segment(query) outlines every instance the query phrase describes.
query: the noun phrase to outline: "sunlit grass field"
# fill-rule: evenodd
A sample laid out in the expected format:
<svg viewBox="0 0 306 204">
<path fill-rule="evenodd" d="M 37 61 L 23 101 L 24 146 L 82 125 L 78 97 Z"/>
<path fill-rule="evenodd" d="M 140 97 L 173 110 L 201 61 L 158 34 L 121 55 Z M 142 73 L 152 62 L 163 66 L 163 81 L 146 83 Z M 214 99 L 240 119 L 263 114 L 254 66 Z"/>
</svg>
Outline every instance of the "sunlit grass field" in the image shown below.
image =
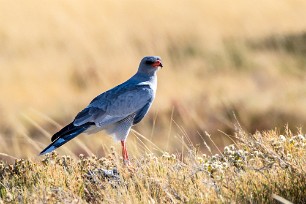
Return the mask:
<svg viewBox="0 0 306 204">
<path fill-rule="evenodd" d="M 279 135 L 277 131 L 271 131 L 262 133 L 258 132 L 253 135 L 246 133 L 238 126 L 237 131 L 234 137 L 237 141 L 235 144 L 227 146 L 217 154 L 201 154 L 196 147 L 190 145 L 185 156 L 165 152 L 159 155 L 148 153 L 142 155 L 132 160 L 134 167 L 133 171 L 122 165 L 120 157 L 112 147 L 106 157 L 99 158 L 94 155 L 87 157 L 81 155 L 76 159 L 66 156 L 60 156 L 54 152 L 38 160 L 18 159 L 12 164 L 0 163 L 0 195 L 2 200 L 7 203 L 88 203 L 280 203 L 290 203 L 288 199 L 294 203 L 305 203 L 306 194 L 305 175 L 306 138 L 301 134 L 293 135 L 288 129 L 285 135 Z"/>
<path fill-rule="evenodd" d="M 157 95 L 149 114 L 130 133 L 127 144 L 132 158 L 136 163 L 136 175 L 150 179 L 149 172 L 156 175 L 160 170 L 163 178 L 174 165 L 187 165 L 178 176 L 189 175 L 198 176 L 193 172 L 205 165 L 196 159 L 201 154 L 220 154 L 224 147 L 238 141 L 234 124 L 239 123 L 242 129 L 251 134 L 277 128 L 278 132 L 268 136 L 277 140 L 280 134 L 291 137 L 285 127 L 298 134 L 303 132 L 303 127 L 306 122 L 306 58 L 306 2 L 302 0 L 277 0 L 263 1 L 239 0 L 232 2 L 223 0 L 213 1 L 202 0 L 182 1 L 144 1 L 138 0 L 124 1 L 51 1 L 29 0 L 25 2 L 0 0 L 0 127 L 0 159 L 11 164 L 16 159 L 30 159 L 23 161 L 38 171 L 49 169 L 41 178 L 37 178 L 39 185 L 26 184 L 26 194 L 44 186 L 45 190 L 38 193 L 36 202 L 44 202 L 41 198 L 55 200 L 45 193 L 61 184 L 44 180 L 51 175 L 61 175 L 63 170 L 61 163 L 58 167 L 51 165 L 62 160 L 62 155 L 70 155 L 73 168 L 81 161 L 78 155 L 97 156 L 93 163 L 98 165 L 99 158 L 103 158 L 112 152 L 120 152 L 120 145 L 102 132 L 90 136 L 82 135 L 58 149 L 58 156 L 49 164 L 40 163 L 46 158 L 36 156 L 50 141 L 50 137 L 67 123 L 97 95 L 124 81 L 136 72 L 140 59 L 148 54 L 162 56 L 164 67 L 159 73 Z M 157 182 L 153 184 L 148 181 L 136 187 L 139 193 L 149 189 L 147 185 L 159 186 L 158 192 L 131 197 L 123 188 L 128 188 L 130 178 L 120 174 L 121 182 L 128 182 L 127 186 L 119 185 L 119 192 L 126 194 L 118 200 L 131 199 L 136 202 L 210 202 L 237 201 L 245 195 L 252 196 L 253 187 L 244 193 L 225 191 L 219 182 L 222 194 L 213 187 L 202 186 L 198 189 L 202 194 L 199 201 L 186 192 L 177 192 L 182 188 L 199 188 L 190 183 L 173 190 Z M 85 192 L 86 187 L 75 183 L 64 187 L 70 189 L 68 197 L 84 201 L 113 201 L 100 193 L 95 200 Z M 0 177 L 1 199 L 5 200 L 6 192 L 11 192 L 12 200 L 20 202 L 12 183 L 7 183 L 10 177 Z M 294 202 L 294 194 L 281 192 L 275 185 L 264 190 L 267 196 L 258 201 L 268 201 L 273 193 L 279 193 Z M 250 177 L 257 173 L 247 168 L 245 174 L 235 170 L 226 176 Z M 196 180 L 197 185 L 210 179 L 206 168 Z M 275 168 L 275 184 L 281 175 L 288 175 L 287 169 Z M 75 170 L 68 179 L 84 176 L 84 171 Z M 166 153 L 177 155 L 174 160 L 169 161 L 161 156 Z M 140 163 L 146 160 L 144 168 L 151 169 L 144 173 Z M 247 180 L 240 180 L 235 185 L 247 185 Z M 0 168 L 11 168 L 10 175 L 16 176 L 11 167 L 4 165 Z M 295 162 L 303 166 L 304 159 L 298 158 Z M 191 156 L 187 153 L 195 148 L 198 152 Z M 116 165 L 120 172 L 124 171 L 115 158 Z M 63 192 L 62 202 L 69 202 Z M 157 158 L 151 161 L 150 152 Z M 288 152 L 296 150 L 288 145 Z M 164 169 L 158 170 L 158 165 L 164 165 Z M 304 147 L 298 150 L 304 155 Z M 98 168 L 108 168 L 104 164 Z M 266 178 L 266 173 L 259 172 Z"/>
</svg>

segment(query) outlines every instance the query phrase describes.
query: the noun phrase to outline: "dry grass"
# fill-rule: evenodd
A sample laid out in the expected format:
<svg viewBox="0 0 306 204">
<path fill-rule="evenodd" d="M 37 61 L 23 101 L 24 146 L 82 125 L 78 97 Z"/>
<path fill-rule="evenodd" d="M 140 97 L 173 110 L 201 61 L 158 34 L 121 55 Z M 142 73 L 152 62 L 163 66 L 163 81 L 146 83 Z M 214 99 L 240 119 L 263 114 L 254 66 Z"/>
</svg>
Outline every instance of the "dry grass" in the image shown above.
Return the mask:
<svg viewBox="0 0 306 204">
<path fill-rule="evenodd" d="M 87 202 L 94 203 L 221 203 L 273 203 L 274 198 L 290 201 L 294 203 L 305 203 L 306 193 L 305 174 L 306 142 L 305 135 L 293 135 L 288 129 L 286 135 L 278 135 L 278 131 L 271 131 L 252 135 L 245 132 L 238 126 L 235 138 L 239 141 L 234 145 L 226 146 L 220 154 L 202 154 L 195 147 L 189 146 L 187 155 L 182 156 L 165 152 L 160 156 L 152 154 L 139 155 L 132 160 L 135 169 L 131 172 L 121 164 L 121 159 L 112 147 L 107 157 L 98 158 L 95 156 L 85 157 L 81 155 L 76 159 L 66 156 L 59 156 L 55 153 L 49 154 L 44 159 L 26 160 L 16 160 L 14 164 L 0 163 L 0 198 L 5 202 L 40 203 L 83 203 Z"/>
<path fill-rule="evenodd" d="M 0 1 L 0 91 L 2 95 L 0 102 L 0 134 L 3 141 L 0 146 L 1 151 L 18 157 L 30 156 L 36 153 L 48 143 L 50 135 L 71 120 L 94 96 L 123 81 L 135 72 L 140 58 L 149 54 L 159 54 L 164 60 L 165 67 L 159 74 L 159 86 L 156 100 L 148 116 L 136 129 L 157 144 L 172 151 L 177 151 L 175 136 L 181 132 L 177 125 L 173 125 L 171 118 L 190 136 L 193 142 L 200 143 L 198 132 L 208 131 L 221 140 L 216 141 L 219 146 L 223 146 L 229 142 L 217 129 L 233 134 L 232 112 L 236 113 L 242 124 L 251 132 L 282 126 L 288 122 L 292 129 L 306 122 L 304 107 L 305 101 L 305 61 L 302 56 L 305 44 L 302 37 L 306 27 L 305 14 L 306 2 L 297 0 L 264 1 L 238 1 L 231 5 L 226 1 L 196 1 L 189 2 L 165 1 L 124 1 L 120 2 L 106 1 L 64 1 L 42 2 L 38 0 L 24 2 Z M 88 142 L 80 136 L 82 142 L 93 152 L 103 154 L 101 148 L 91 144 L 101 144 L 100 137 L 94 137 Z M 76 143 L 68 143 L 69 148 L 78 155 Z M 277 36 L 290 41 L 275 40 Z M 171 140 L 164 144 L 165 135 Z M 26 147 L 21 152 L 20 147 Z"/>
<path fill-rule="evenodd" d="M 270 202 L 272 193 L 296 202 L 303 193 L 303 184 L 296 176 L 302 176 L 304 147 L 296 147 L 288 142 L 283 142 L 285 153 L 274 150 L 267 139 L 278 140 L 278 134 L 284 134 L 288 140 L 292 135 L 280 128 L 280 133 L 271 132 L 261 135 L 255 131 L 283 127 L 287 122 L 291 130 L 306 124 L 306 102 L 305 81 L 306 62 L 304 58 L 306 50 L 306 2 L 302 0 L 277 0 L 263 1 L 239 0 L 234 3 L 223 0 L 213 1 L 200 0 L 184 1 L 142 1 L 138 0 L 124 1 L 52 1 L 30 0 L 23 2 L 0 0 L 0 125 L 0 158 L 10 163 L 15 158 L 27 158 L 12 165 L 2 164 L 7 174 L 1 177 L 0 189 L 1 197 L 4 201 L 11 199 L 17 202 L 24 199 L 30 202 L 55 201 L 67 202 L 74 201 L 100 201 L 111 202 L 116 199 L 144 202 L 225 202 L 231 200 L 241 202 L 244 195 L 249 201 Z M 82 135 L 59 149 L 59 154 L 70 155 L 72 159 L 48 156 L 49 163 L 42 164 L 36 155 L 49 143 L 51 135 L 72 119 L 93 97 L 125 80 L 135 72 L 141 57 L 153 54 L 163 57 L 165 67 L 159 73 L 159 81 L 157 97 L 149 114 L 128 137 L 128 148 L 134 157 L 136 173 L 131 175 L 118 164 L 119 158 L 107 158 L 120 170 L 120 182 L 115 186 L 102 179 L 99 184 L 90 183 L 84 176 L 89 169 L 108 168 L 104 162 L 89 158 L 79 159 L 78 154 L 95 155 L 100 158 L 110 153 L 109 146 L 114 146 L 115 152 L 119 152 L 119 146 L 108 137 L 97 134 L 89 137 Z M 254 151 L 262 152 L 269 161 L 259 157 L 249 160 L 242 160 L 243 168 L 229 160 L 230 155 L 222 154 L 218 151 L 234 141 L 241 143 L 237 148 L 250 153 Z M 222 171 L 221 178 L 211 177 L 210 166 L 219 161 L 227 165 Z M 188 145 L 193 143 L 199 151 L 210 155 L 207 145 L 211 148 L 211 154 L 219 153 L 220 157 L 203 158 Z M 235 131 L 233 112 L 246 130 L 255 136 Z M 183 152 L 184 162 L 181 158 L 169 159 L 161 156 L 165 151 L 178 156 Z M 21 177 L 16 169 L 19 164 L 27 172 Z M 255 142 L 253 147 L 246 138 L 252 141 L 260 140 L 264 147 Z M 106 194 L 98 188 L 103 185 L 111 194 Z M 28 195 L 35 191 L 36 195 L 31 201 Z M 83 160 L 87 162 L 81 170 L 79 163 Z M 223 132 L 232 135 L 239 134 L 238 139 L 233 136 L 227 137 Z M 66 167 L 62 162 L 67 160 L 72 163 Z M 250 180 L 255 176 L 260 178 L 258 182 Z M 288 161 L 287 152 L 294 158 Z M 85 189 L 98 194 L 92 196 Z M 283 167 L 283 159 L 289 167 Z M 260 169 L 270 163 L 274 165 Z M 144 153 L 154 153 L 150 157 Z M 271 162 L 273 155 L 278 157 Z M 174 168 L 179 168 L 176 175 Z M 47 180 L 54 177 L 59 179 Z"/>
</svg>

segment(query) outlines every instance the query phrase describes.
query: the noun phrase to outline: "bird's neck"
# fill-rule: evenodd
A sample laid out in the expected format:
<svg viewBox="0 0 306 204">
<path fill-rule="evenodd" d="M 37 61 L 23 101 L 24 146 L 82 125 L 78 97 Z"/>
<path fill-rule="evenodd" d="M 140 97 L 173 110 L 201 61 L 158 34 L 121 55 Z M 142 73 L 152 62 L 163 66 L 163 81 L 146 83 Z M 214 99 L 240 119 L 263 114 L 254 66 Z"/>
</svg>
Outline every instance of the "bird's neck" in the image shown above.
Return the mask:
<svg viewBox="0 0 306 204">
<path fill-rule="evenodd" d="M 157 80 L 157 76 L 156 71 L 151 73 L 146 73 L 140 72 L 138 71 L 135 76 L 137 76 L 137 78 L 142 80 L 145 81 L 152 81 L 152 82 Z"/>
</svg>

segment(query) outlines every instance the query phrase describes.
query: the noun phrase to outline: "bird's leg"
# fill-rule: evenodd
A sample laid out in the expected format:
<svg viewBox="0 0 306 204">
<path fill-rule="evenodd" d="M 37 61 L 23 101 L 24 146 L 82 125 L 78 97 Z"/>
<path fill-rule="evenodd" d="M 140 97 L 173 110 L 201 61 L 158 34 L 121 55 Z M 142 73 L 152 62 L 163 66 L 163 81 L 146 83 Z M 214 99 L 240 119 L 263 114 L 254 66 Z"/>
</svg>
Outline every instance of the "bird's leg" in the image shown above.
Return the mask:
<svg viewBox="0 0 306 204">
<path fill-rule="evenodd" d="M 129 160 L 126 146 L 125 141 L 121 141 L 122 148 L 122 152 L 123 162 L 125 165 L 129 165 L 130 164 Z"/>
</svg>

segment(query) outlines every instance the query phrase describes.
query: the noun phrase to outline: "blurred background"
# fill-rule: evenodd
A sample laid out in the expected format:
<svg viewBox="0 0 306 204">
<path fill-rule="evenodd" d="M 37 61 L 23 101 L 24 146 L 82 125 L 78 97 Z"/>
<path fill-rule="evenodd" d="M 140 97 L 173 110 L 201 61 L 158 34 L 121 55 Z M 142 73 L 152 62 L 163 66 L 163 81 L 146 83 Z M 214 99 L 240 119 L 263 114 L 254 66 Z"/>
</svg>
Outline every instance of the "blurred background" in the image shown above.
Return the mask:
<svg viewBox="0 0 306 204">
<path fill-rule="evenodd" d="M 0 152 L 14 157 L 35 157 L 50 141 L 50 137 L 68 122 L 97 95 L 124 81 L 136 72 L 140 59 L 147 55 L 157 55 L 162 56 L 164 67 L 159 73 L 158 91 L 154 104 L 147 117 L 135 127 L 128 139 L 128 148 L 137 153 L 155 151 L 156 147 L 173 153 L 182 151 L 191 143 L 200 148 L 203 152 L 207 151 L 203 141 L 213 146 L 210 138 L 221 148 L 232 141 L 224 134 L 233 135 L 236 118 L 248 132 L 278 128 L 281 132 L 286 124 L 294 130 L 306 124 L 306 19 L 306 0 L 259 0 L 255 2 L 250 0 L 238 0 L 231 2 L 224 0 L 211 1 L 207 0 L 165 0 L 146 1 L 140 0 L 104 1 L 92 0 L 88 1 L 74 0 L 43 1 L 39 0 L 18 1 L 0 0 L 0 140 Z M 58 150 L 62 154 L 96 154 L 103 157 L 110 145 L 120 149 L 120 145 L 104 134 L 99 133 L 91 136 L 81 135 Z M 207 137 L 205 130 L 210 134 L 211 138 Z M 142 134 L 150 143 L 138 134 Z"/>
</svg>

